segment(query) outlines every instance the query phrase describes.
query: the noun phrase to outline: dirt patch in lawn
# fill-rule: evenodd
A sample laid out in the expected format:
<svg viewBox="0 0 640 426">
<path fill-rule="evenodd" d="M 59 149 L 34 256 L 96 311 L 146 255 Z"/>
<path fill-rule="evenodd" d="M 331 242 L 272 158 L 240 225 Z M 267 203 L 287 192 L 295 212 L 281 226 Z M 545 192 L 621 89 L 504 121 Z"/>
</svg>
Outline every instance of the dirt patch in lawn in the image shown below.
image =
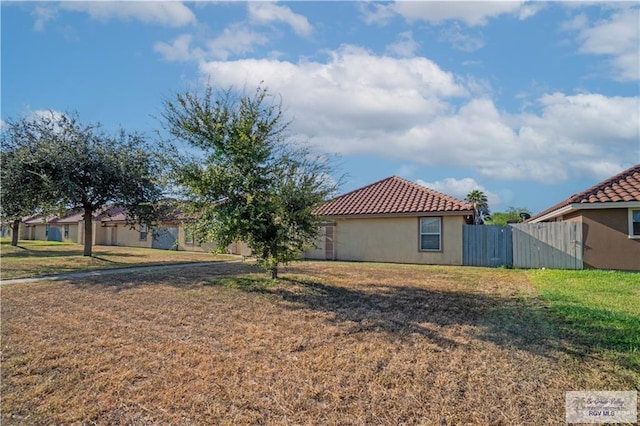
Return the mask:
<svg viewBox="0 0 640 426">
<path fill-rule="evenodd" d="M 542 308 L 535 305 L 535 294 L 522 272 L 488 269 L 308 262 L 284 269 L 281 280 L 274 285 L 251 265 L 236 263 L 85 279 L 59 283 L 12 285 L 2 289 L 2 412 L 4 424 L 87 423 L 116 424 L 564 424 L 564 392 L 597 386 L 620 390 L 629 385 L 627 378 L 610 373 L 616 369 L 605 363 L 591 368 L 582 355 L 570 353 Z"/>
</svg>

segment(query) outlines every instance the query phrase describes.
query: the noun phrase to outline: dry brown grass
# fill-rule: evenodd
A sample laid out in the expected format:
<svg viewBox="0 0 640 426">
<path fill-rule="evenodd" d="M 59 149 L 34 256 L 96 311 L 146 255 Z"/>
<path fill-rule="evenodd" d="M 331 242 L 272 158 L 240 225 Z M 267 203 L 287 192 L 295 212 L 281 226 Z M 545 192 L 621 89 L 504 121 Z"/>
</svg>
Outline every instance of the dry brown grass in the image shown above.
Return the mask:
<svg viewBox="0 0 640 426">
<path fill-rule="evenodd" d="M 11 279 L 90 270 L 118 268 L 134 266 L 173 263 L 204 262 L 234 258 L 234 256 L 220 255 L 214 256 L 210 253 L 109 246 L 94 246 L 92 257 L 83 256 L 83 247 L 79 245 L 42 241 L 21 241 L 18 247 L 11 246 L 5 240 L 1 246 L 0 259 L 0 278 L 5 279 Z"/>
<path fill-rule="evenodd" d="M 2 288 L 2 424 L 426 424 L 564 424 L 564 391 L 591 389 L 624 390 L 638 386 L 637 377 L 605 362 L 586 357 L 559 334 L 521 271 L 470 268 L 307 262 L 288 267 L 277 284 L 272 284 L 248 264 L 232 263 L 173 271 L 151 272 L 52 283 L 12 285 Z"/>
</svg>

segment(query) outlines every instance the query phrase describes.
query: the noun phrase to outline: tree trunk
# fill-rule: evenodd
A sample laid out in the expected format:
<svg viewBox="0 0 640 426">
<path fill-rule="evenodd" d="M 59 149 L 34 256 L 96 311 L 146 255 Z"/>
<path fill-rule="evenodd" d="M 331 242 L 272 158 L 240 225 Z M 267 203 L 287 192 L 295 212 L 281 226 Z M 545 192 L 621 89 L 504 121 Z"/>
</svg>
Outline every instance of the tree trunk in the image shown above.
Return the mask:
<svg viewBox="0 0 640 426">
<path fill-rule="evenodd" d="M 271 273 L 271 279 L 276 280 L 277 280 L 278 276 L 278 270 L 277 266 L 273 267 L 272 267 L 270 271 Z"/>
<path fill-rule="evenodd" d="M 11 244 L 12 246 L 16 246 L 18 245 L 19 235 L 19 231 L 20 219 L 15 219 L 12 224 L 12 239 Z"/>
<path fill-rule="evenodd" d="M 84 224 L 84 247 L 83 256 L 92 256 L 92 244 L 93 240 L 92 223 L 92 210 L 85 209 L 83 214 Z"/>
</svg>

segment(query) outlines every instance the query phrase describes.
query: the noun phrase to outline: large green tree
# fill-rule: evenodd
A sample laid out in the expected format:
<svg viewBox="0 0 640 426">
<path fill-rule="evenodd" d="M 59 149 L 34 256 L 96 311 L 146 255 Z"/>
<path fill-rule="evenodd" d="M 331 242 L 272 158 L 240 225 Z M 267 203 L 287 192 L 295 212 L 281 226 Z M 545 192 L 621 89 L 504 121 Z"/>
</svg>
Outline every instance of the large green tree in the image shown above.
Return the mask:
<svg viewBox="0 0 640 426">
<path fill-rule="evenodd" d="M 472 204 L 474 209 L 474 224 L 482 224 L 489 218 L 490 214 L 488 203 L 488 199 L 484 192 L 477 189 L 474 189 L 466 195 L 465 201 Z"/>
<path fill-rule="evenodd" d="M 22 152 L 27 149 L 31 158 L 29 171 L 25 176 L 35 175 L 47 183 L 46 190 L 38 194 L 38 204 L 44 204 L 62 209 L 82 209 L 84 224 L 84 256 L 91 256 L 93 236 L 92 220 L 95 213 L 110 205 L 124 207 L 131 222 L 153 223 L 158 216 L 157 203 L 162 195 L 162 187 L 158 178 L 161 174 L 161 161 L 155 150 L 140 135 L 122 130 L 113 137 L 103 132 L 98 124 L 83 125 L 76 116 L 50 113 L 31 118 L 7 121 L 7 151 Z M 26 180 L 16 180 L 15 185 L 17 190 Z"/>
<path fill-rule="evenodd" d="M 270 272 L 273 279 L 277 278 L 279 264 L 297 259 L 302 251 L 318 235 L 320 219 L 312 211 L 336 191 L 336 182 L 329 176 L 333 171 L 330 161 L 326 158 L 310 155 L 308 150 L 293 142 L 288 133 L 289 122 L 284 119 L 281 102 L 261 86 L 252 93 L 240 93 L 231 89 L 215 92 L 209 85 L 203 94 L 189 93 L 178 94 L 176 98 L 165 102 L 164 117 L 167 130 L 176 138 L 200 150 L 199 155 L 189 158 L 182 157 L 175 163 L 176 181 L 188 202 L 188 211 L 195 220 L 193 225 L 195 234 L 204 239 L 215 240 L 221 249 L 238 240 L 247 242 L 253 250 L 260 264 Z"/>
<path fill-rule="evenodd" d="M 511 206 L 504 212 L 496 212 L 492 213 L 491 218 L 485 222 L 488 224 L 495 225 L 500 225 L 505 226 L 509 223 L 520 223 L 524 221 L 524 219 L 531 216 L 531 212 L 529 209 L 521 207 L 515 207 Z"/>
<path fill-rule="evenodd" d="M 26 140 L 19 144 L 13 142 L 22 136 L 18 132 L 19 128 L 15 126 L 9 126 L 2 130 L 0 158 L 0 217 L 3 223 L 10 223 L 12 232 L 12 245 L 17 247 L 18 243 L 20 222 L 24 217 L 46 212 L 51 209 L 51 203 L 53 195 L 52 187 L 46 176 L 41 175 L 38 171 L 39 167 L 37 159 L 37 144 L 32 141 Z"/>
</svg>

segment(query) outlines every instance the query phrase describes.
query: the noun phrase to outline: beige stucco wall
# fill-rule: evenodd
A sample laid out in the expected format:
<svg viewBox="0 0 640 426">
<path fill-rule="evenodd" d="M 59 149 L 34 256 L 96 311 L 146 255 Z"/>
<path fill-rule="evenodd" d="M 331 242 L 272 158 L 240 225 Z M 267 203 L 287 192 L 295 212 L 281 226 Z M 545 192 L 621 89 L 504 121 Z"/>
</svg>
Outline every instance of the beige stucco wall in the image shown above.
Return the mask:
<svg viewBox="0 0 640 426">
<path fill-rule="evenodd" d="M 203 252 L 212 252 L 216 250 L 217 245 L 213 242 L 201 243 L 200 244 L 194 240 L 193 243 L 189 244 L 186 243 L 186 227 L 182 224 L 178 226 L 178 250 L 186 251 Z"/>
<path fill-rule="evenodd" d="M 132 247 L 147 248 L 152 248 L 153 238 L 152 229 L 149 229 L 145 240 L 140 240 L 140 226 L 136 225 L 132 228 L 130 224 L 116 224 L 116 234 L 115 245 L 120 246 Z"/>
<path fill-rule="evenodd" d="M 78 243 L 78 236 L 79 238 L 78 229 L 78 224 L 76 223 L 71 223 L 67 224 L 63 224 L 57 225 L 60 229 L 63 243 L 64 242 Z M 64 234 L 65 225 L 68 225 L 69 229 L 69 236 L 65 238 L 65 232 Z"/>
<path fill-rule="evenodd" d="M 35 225 L 34 226 L 34 230 L 31 231 L 32 239 L 45 241 L 47 240 L 46 229 L 46 224 L 37 224 Z"/>
<path fill-rule="evenodd" d="M 462 265 L 462 226 L 464 222 L 463 216 L 443 216 L 442 221 L 442 251 L 435 252 L 419 250 L 419 217 L 395 217 L 356 219 L 337 219 L 334 239 L 336 260 L 408 263 L 428 264 Z"/>
<path fill-rule="evenodd" d="M 134 226 L 124 223 L 108 223 L 108 226 L 102 226 L 101 222 L 93 221 L 93 245 L 113 245 L 129 247 L 152 248 L 153 242 L 152 228 L 148 231 L 147 240 L 140 240 L 139 225 Z M 215 242 L 210 242 L 199 244 L 185 244 L 186 231 L 183 224 L 163 224 L 170 227 L 178 227 L 178 250 L 188 251 L 209 252 L 215 251 L 217 246 Z M 80 244 L 84 244 L 84 222 L 82 221 L 77 224 L 69 224 L 69 237 L 64 239 L 64 224 L 50 225 L 51 229 L 56 226 L 59 230 L 63 241 L 72 242 Z M 20 239 L 27 239 L 46 240 L 46 223 L 27 226 L 21 223 L 20 232 Z M 251 249 L 245 242 L 236 242 L 227 247 L 226 253 L 248 256 L 252 255 Z"/>
<path fill-rule="evenodd" d="M 304 251 L 302 258 L 307 259 L 326 260 L 325 239 L 326 233 L 326 227 L 321 225 L 320 233 L 313 243 L 313 246 Z"/>
<path fill-rule="evenodd" d="M 585 268 L 631 270 L 640 271 L 640 239 L 629 239 L 628 208 L 608 209 L 581 210 L 564 216 L 561 220 L 583 222 L 583 260 Z"/>
<path fill-rule="evenodd" d="M 20 223 L 19 230 L 19 239 L 24 240 L 29 240 L 31 236 L 30 231 L 31 233 L 30 227 L 28 226 L 24 223 Z"/>
</svg>

